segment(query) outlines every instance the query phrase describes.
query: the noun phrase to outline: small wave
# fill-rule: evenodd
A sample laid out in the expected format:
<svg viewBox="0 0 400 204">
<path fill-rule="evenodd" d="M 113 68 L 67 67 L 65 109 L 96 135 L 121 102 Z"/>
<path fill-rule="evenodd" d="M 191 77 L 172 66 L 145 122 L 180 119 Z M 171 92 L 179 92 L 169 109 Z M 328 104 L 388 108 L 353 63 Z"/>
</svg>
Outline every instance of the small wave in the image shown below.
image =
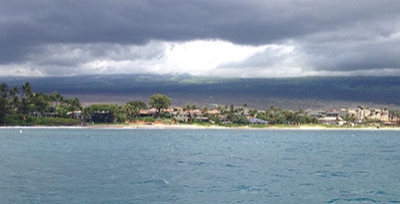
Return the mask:
<svg viewBox="0 0 400 204">
<path fill-rule="evenodd" d="M 299 186 L 313 186 L 315 184 L 309 183 L 303 183 L 299 184 Z"/>
<path fill-rule="evenodd" d="M 152 180 L 148 180 L 137 182 L 140 184 L 159 184 L 166 185 L 170 185 L 170 182 L 166 181 L 168 180 L 160 179 L 150 179 Z"/>
<path fill-rule="evenodd" d="M 373 199 L 365 197 L 360 197 L 358 198 L 335 198 L 328 201 L 328 203 L 340 203 L 347 202 L 354 203 L 352 202 L 363 203 L 374 203 L 378 202 Z"/>
<path fill-rule="evenodd" d="M 208 162 L 204 162 L 200 161 L 201 162 L 189 162 L 190 165 L 195 166 L 204 166 L 210 164 Z"/>
<path fill-rule="evenodd" d="M 317 171 L 313 173 L 315 174 L 315 175 L 326 178 L 336 177 L 340 177 L 345 178 L 347 177 L 345 173 L 338 171 L 332 171 L 334 172 L 326 171 Z"/>
<path fill-rule="evenodd" d="M 249 185 L 240 185 L 238 188 L 239 191 L 241 192 L 256 193 L 268 191 L 267 187 L 265 185 L 261 186 Z"/>
</svg>

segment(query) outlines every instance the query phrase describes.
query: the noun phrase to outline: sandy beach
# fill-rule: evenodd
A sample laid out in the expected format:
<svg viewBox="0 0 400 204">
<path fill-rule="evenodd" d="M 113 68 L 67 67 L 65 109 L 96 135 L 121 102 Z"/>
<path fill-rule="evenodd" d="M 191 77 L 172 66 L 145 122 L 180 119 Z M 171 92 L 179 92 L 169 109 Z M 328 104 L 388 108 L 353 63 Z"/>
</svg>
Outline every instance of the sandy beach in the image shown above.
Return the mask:
<svg viewBox="0 0 400 204">
<path fill-rule="evenodd" d="M 221 129 L 244 130 L 400 130 L 400 127 L 391 127 L 383 126 L 385 127 L 367 126 L 356 126 L 352 127 L 346 126 L 334 126 L 312 125 L 304 125 L 290 126 L 268 125 L 264 127 L 256 127 L 247 125 L 243 126 L 234 126 L 236 127 L 228 126 L 210 125 L 188 124 L 138 124 L 126 124 L 104 125 L 98 125 L 82 126 L 85 128 L 112 128 L 135 129 L 201 129 Z"/>
<path fill-rule="evenodd" d="M 22 129 L 37 128 L 56 129 L 60 128 L 71 129 L 130 129 L 189 129 L 193 130 L 216 129 L 244 130 L 391 130 L 400 131 L 400 127 L 379 127 L 379 128 L 371 126 L 361 127 L 357 126 L 353 127 L 345 127 L 335 126 L 330 127 L 319 125 L 315 125 L 285 126 L 270 126 L 260 127 L 242 126 L 232 127 L 212 125 L 208 126 L 204 125 L 190 124 L 154 124 L 150 125 L 142 124 L 97 124 L 99 125 L 75 126 L 4 126 L 0 128 L 11 129 Z"/>
</svg>

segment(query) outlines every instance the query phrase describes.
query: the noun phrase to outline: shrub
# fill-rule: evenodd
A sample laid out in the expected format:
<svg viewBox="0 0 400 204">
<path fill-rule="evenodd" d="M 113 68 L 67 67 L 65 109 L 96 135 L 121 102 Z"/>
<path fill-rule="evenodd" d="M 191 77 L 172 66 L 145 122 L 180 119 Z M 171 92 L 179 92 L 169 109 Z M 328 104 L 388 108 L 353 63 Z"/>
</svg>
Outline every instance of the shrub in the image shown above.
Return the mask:
<svg viewBox="0 0 400 204">
<path fill-rule="evenodd" d="M 146 122 L 155 122 L 155 119 L 152 117 L 145 117 L 144 120 Z"/>
</svg>

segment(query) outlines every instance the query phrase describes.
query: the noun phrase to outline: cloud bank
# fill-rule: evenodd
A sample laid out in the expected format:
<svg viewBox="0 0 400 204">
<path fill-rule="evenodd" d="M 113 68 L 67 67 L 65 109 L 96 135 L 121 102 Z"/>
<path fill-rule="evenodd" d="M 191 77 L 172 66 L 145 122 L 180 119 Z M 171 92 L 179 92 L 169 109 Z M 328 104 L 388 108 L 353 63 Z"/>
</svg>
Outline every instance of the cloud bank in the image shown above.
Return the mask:
<svg viewBox="0 0 400 204">
<path fill-rule="evenodd" d="M 315 0 L 295 1 L 270 1 L 204 0 L 200 1 L 188 0 L 136 0 L 132 1 L 114 0 L 50 1 L 44 0 L 26 1 L 18 0 L 12 1 L 0 0 L 0 76 L 63 76 L 89 74 L 128 74 L 132 73 L 173 74 L 187 73 L 195 75 L 234 77 L 284 77 L 334 75 L 400 76 L 400 2 L 392 0 L 319 1 Z"/>
</svg>

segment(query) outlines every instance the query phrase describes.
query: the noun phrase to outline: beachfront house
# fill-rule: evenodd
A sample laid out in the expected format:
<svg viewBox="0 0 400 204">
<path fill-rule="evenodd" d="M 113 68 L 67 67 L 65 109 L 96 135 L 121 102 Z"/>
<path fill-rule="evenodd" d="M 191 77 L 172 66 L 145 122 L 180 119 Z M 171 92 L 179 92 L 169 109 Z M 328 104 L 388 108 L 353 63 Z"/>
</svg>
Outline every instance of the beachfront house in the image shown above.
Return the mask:
<svg viewBox="0 0 400 204">
<path fill-rule="evenodd" d="M 260 124 L 265 125 L 269 123 L 269 121 L 264 120 L 257 118 L 250 118 L 248 119 L 250 124 Z"/>
<path fill-rule="evenodd" d="M 178 111 L 180 112 L 176 112 L 176 116 L 175 114 L 174 119 L 178 122 L 188 122 L 189 120 L 189 114 L 188 112 L 184 112 Z"/>
<path fill-rule="evenodd" d="M 191 121 L 205 122 L 209 121 L 209 118 L 203 115 L 203 114 L 201 111 L 196 109 L 197 110 L 184 111 L 180 112 L 182 111 L 177 112 L 174 118 L 175 118 L 176 121 L 181 122 L 193 122 Z"/>
<path fill-rule="evenodd" d="M 330 117 L 326 116 L 322 118 L 319 118 L 319 120 L 322 124 L 333 125 L 343 125 L 347 122 L 345 121 L 340 117 Z"/>
<path fill-rule="evenodd" d="M 82 120 L 84 119 L 83 112 L 79 110 L 75 111 L 71 111 L 67 113 L 67 114 L 69 118 L 73 118 Z"/>
</svg>

